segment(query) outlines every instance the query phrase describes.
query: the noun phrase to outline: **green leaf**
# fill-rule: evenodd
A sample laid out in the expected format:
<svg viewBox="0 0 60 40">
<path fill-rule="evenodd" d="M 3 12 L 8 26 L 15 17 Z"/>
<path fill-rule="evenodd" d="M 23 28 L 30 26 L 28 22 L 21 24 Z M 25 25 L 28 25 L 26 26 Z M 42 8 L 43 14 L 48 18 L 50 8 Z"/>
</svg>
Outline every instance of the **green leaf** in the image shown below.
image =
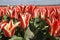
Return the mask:
<svg viewBox="0 0 60 40">
<path fill-rule="evenodd" d="M 17 21 L 18 23 L 18 20 L 14 18 L 13 21 L 14 25 Z"/>
<path fill-rule="evenodd" d="M 34 36 L 33 32 L 28 28 L 30 27 L 28 27 L 25 32 L 24 38 L 26 38 L 30 39 L 34 37 Z"/>
<path fill-rule="evenodd" d="M 8 17 L 7 13 L 5 16 L 2 17 L 6 20 Z"/>
<path fill-rule="evenodd" d="M 28 38 L 23 38 L 23 40 L 31 40 Z"/>
<path fill-rule="evenodd" d="M 22 40 L 24 38 L 20 37 L 14 36 L 10 39 L 8 40 Z"/>
<path fill-rule="evenodd" d="M 7 13 L 4 17 L 3 15 L 3 19 L 7 21 L 8 23 L 10 20 L 10 19 Z"/>
</svg>

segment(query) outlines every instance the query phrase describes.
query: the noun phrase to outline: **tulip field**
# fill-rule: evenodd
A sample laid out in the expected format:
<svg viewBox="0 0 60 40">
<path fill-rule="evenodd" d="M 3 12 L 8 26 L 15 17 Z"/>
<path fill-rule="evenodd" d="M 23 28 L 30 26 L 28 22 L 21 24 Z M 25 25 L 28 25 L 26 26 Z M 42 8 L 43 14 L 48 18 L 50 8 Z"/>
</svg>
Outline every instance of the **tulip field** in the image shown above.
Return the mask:
<svg viewBox="0 0 60 40">
<path fill-rule="evenodd" d="M 58 6 L 47 6 L 33 5 L 24 5 L 20 4 L 22 5 L 18 5 L 12 6 L 11 5 L 5 6 L 0 6 L 0 40 L 60 40 L 60 6 L 56 5 Z"/>
</svg>

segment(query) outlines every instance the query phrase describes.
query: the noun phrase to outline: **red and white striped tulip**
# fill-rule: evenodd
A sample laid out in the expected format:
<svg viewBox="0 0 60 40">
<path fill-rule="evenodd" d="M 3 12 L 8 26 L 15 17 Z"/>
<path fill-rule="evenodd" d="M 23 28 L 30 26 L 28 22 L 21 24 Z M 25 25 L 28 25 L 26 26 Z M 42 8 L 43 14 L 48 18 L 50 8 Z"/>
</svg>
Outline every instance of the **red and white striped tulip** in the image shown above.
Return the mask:
<svg viewBox="0 0 60 40">
<path fill-rule="evenodd" d="M 47 18 L 46 20 L 47 22 L 50 26 L 50 34 L 54 36 L 60 36 L 60 16 L 56 19 L 53 15 L 52 19 L 53 20 L 51 20 Z"/>
<path fill-rule="evenodd" d="M 10 37 L 14 35 L 16 28 L 19 24 L 21 22 L 18 22 L 14 24 L 13 25 L 13 20 L 10 20 L 9 24 L 8 22 L 7 24 L 4 28 L 4 34 L 6 37 Z"/>
<path fill-rule="evenodd" d="M 20 15 L 19 20 L 20 18 L 20 24 L 23 29 L 27 28 L 29 24 L 29 21 L 31 17 L 31 13 L 30 15 L 27 11 L 26 13 L 23 14 L 25 15 L 21 14 Z"/>
<path fill-rule="evenodd" d="M 0 24 L 0 31 L 3 30 L 4 26 L 6 26 L 7 22 L 3 20 Z"/>
</svg>

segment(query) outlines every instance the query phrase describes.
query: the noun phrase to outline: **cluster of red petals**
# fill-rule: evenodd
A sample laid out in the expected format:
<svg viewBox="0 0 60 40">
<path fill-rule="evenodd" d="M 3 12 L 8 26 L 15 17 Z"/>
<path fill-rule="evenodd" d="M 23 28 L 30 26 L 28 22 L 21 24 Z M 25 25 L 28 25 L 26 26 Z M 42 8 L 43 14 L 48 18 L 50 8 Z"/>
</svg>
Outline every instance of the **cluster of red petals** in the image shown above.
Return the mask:
<svg viewBox="0 0 60 40">
<path fill-rule="evenodd" d="M 50 27 L 50 34 L 54 36 L 60 36 L 60 18 L 58 18 L 56 19 L 53 15 L 51 19 L 51 20 L 47 18 L 46 19 L 46 20 Z"/>
<path fill-rule="evenodd" d="M 12 6 L 0 7 L 0 17 L 5 15 L 8 14 L 8 15 L 11 19 L 16 18 L 18 21 L 19 19 L 20 25 L 23 29 L 27 28 L 29 24 L 29 20 L 32 18 L 41 17 L 39 18 L 46 19 L 47 22 L 50 26 L 50 34 L 54 36 L 59 36 L 60 34 L 60 6 L 39 6 L 29 5 L 23 6 L 25 5 L 18 5 L 16 6 Z M 6 27 L 6 22 L 4 21 L 0 23 L 0 29 L 2 29 L 5 25 Z M 9 33 L 7 31 L 6 30 L 7 34 Z M 8 34 L 10 34 L 11 37 L 11 33 Z M 3 27 L 2 28 L 2 26 L 3 26 Z"/>
<path fill-rule="evenodd" d="M 47 13 L 49 13 L 47 17 L 49 18 L 46 18 L 46 20 L 50 27 L 50 33 L 51 35 L 57 37 L 55 36 L 60 36 L 60 14 L 59 10 L 60 12 L 60 7 L 55 7 L 53 8 L 52 9 L 50 8 L 51 11 Z M 49 8 L 48 7 L 48 9 L 49 9 Z"/>
<path fill-rule="evenodd" d="M 7 22 L 3 20 L 0 24 L 0 31 L 4 29 L 4 26 L 6 26 Z"/>
<path fill-rule="evenodd" d="M 8 22 L 3 20 L 0 24 L 0 31 L 3 30 L 4 31 L 4 35 L 7 37 L 9 37 L 13 36 L 17 27 L 20 23 L 21 22 L 18 22 L 14 24 L 13 25 L 13 20 L 9 20 L 11 21 L 8 23 L 6 23 Z"/>
<path fill-rule="evenodd" d="M 27 12 L 25 13 L 23 14 L 25 15 L 21 14 L 19 16 L 20 24 L 23 29 L 27 28 L 28 26 L 31 15 Z"/>
<path fill-rule="evenodd" d="M 14 24 L 13 25 L 13 20 L 10 20 L 10 22 L 6 24 L 3 30 L 4 30 L 4 34 L 6 37 L 10 37 L 14 35 L 16 29 L 20 22 L 18 22 Z"/>
</svg>

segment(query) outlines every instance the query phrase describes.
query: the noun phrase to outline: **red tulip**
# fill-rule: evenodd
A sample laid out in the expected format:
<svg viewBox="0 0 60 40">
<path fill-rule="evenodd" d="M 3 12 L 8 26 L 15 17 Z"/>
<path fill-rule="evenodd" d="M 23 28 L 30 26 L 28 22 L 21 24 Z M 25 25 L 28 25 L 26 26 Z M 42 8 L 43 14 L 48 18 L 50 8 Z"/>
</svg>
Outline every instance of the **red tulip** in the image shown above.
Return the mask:
<svg viewBox="0 0 60 40">
<path fill-rule="evenodd" d="M 27 12 L 25 13 L 23 14 L 25 15 L 21 14 L 20 15 L 19 20 L 20 18 L 20 24 L 23 29 L 27 28 L 28 26 L 31 15 Z"/>
<path fill-rule="evenodd" d="M 14 18 L 18 19 L 18 16 L 21 12 L 22 14 L 22 8 L 19 6 L 15 6 L 13 9 L 14 14 Z"/>
<path fill-rule="evenodd" d="M 19 6 L 14 6 L 13 11 L 14 9 L 17 13 L 21 13 L 22 10 L 20 9 L 23 9 Z"/>
<path fill-rule="evenodd" d="M 23 13 L 25 8 L 25 6 L 21 4 L 22 5 L 19 5 L 21 9 L 21 11 L 19 12 Z"/>
<path fill-rule="evenodd" d="M 57 11 L 55 7 L 47 7 L 47 17 L 51 17 L 53 15 L 57 15 L 58 14 Z"/>
<path fill-rule="evenodd" d="M 15 14 L 14 12 L 13 14 L 13 10 L 9 9 L 7 12 L 10 18 L 14 18 Z"/>
<path fill-rule="evenodd" d="M 4 7 L 0 7 L 0 16 L 2 16 L 6 15 L 6 10 L 7 6 L 6 8 Z"/>
<path fill-rule="evenodd" d="M 35 6 L 33 5 L 26 5 L 24 12 L 28 12 L 32 14 L 35 8 Z"/>
<path fill-rule="evenodd" d="M 14 18 L 15 14 L 14 12 L 16 11 L 13 10 L 13 6 L 8 6 L 7 11 L 7 13 L 10 18 Z"/>
<path fill-rule="evenodd" d="M 56 9 L 58 13 L 59 15 L 60 13 L 60 7 L 56 7 Z"/>
<path fill-rule="evenodd" d="M 47 12 L 45 7 L 40 7 L 40 15 L 42 19 L 46 19 L 45 18 L 47 14 L 46 12 Z"/>
<path fill-rule="evenodd" d="M 52 20 L 50 20 L 47 18 L 46 20 L 47 22 L 50 26 L 50 34 L 54 36 L 60 36 L 60 21 L 59 20 L 60 18 L 57 18 L 57 19 L 53 16 L 52 15 Z M 59 15 L 59 17 L 60 17 L 60 16 Z"/>
<path fill-rule="evenodd" d="M 18 18 L 18 14 L 16 10 L 17 9 L 13 9 L 13 16 L 12 14 L 13 18 L 19 19 Z"/>
<path fill-rule="evenodd" d="M 39 16 L 39 12 L 40 14 L 39 9 L 40 8 L 35 8 L 31 16 L 32 16 L 32 18 L 40 17 Z"/>
<path fill-rule="evenodd" d="M 0 24 L 0 31 L 3 30 L 4 26 L 6 26 L 7 22 L 3 20 Z"/>
<path fill-rule="evenodd" d="M 13 20 L 10 20 L 9 24 L 8 22 L 7 24 L 4 28 L 4 34 L 6 37 L 10 37 L 14 35 L 16 27 L 17 27 L 20 22 L 18 22 L 15 24 L 13 24 Z"/>
</svg>

